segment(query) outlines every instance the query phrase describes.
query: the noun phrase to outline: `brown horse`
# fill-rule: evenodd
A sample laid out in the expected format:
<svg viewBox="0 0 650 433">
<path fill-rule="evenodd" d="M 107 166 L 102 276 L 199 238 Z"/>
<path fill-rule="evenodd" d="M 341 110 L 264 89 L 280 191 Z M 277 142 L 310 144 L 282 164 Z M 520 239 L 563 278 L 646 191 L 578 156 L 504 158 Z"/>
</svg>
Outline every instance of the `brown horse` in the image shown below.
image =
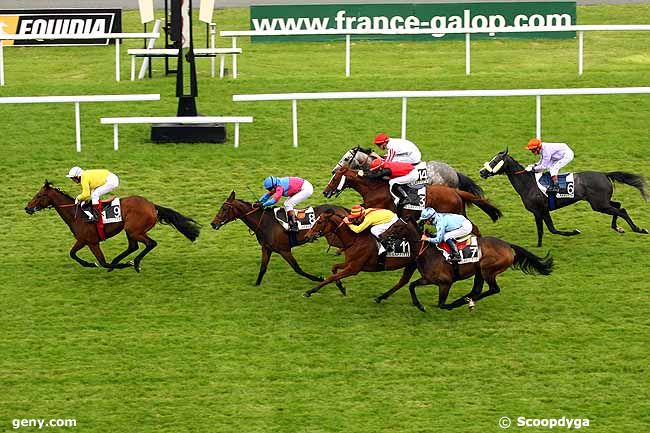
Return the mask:
<svg viewBox="0 0 650 433">
<path fill-rule="evenodd" d="M 416 261 L 421 278 L 411 283 L 409 288 L 413 304 L 422 311 L 426 310 L 416 296 L 415 287 L 423 285 L 434 284 L 438 285 L 439 289 L 438 307 L 449 310 L 469 303 L 472 311 L 476 302 L 485 297 L 499 293 L 500 289 L 495 278 L 511 266 L 529 274 L 536 273 L 543 275 L 548 275 L 552 272 L 553 260 L 549 253 L 543 258 L 538 257 L 521 247 L 504 241 L 494 237 L 479 237 L 478 241 L 482 256 L 478 262 L 458 265 L 454 266 L 448 263 L 441 252 L 434 246 L 427 242 L 421 240 L 421 235 L 414 223 L 399 220 L 382 234 L 381 239 L 405 239 L 410 243 L 412 251 L 419 251 Z M 466 279 L 474 275 L 474 282 L 472 291 L 448 305 L 446 301 L 452 284 L 456 281 Z M 378 303 L 391 296 L 400 287 L 395 287 L 374 299 Z M 488 283 L 489 288 L 488 292 L 482 292 L 484 282 Z"/>
<path fill-rule="evenodd" d="M 255 207 L 250 203 L 236 198 L 234 190 L 223 204 L 211 223 L 212 228 L 217 230 L 227 223 L 240 218 L 255 235 L 262 250 L 262 258 L 259 272 L 255 285 L 260 285 L 273 252 L 280 254 L 296 273 L 313 281 L 323 281 L 322 277 L 316 276 L 303 271 L 292 254 L 289 234 L 276 219 L 272 210 Z M 322 212 L 329 209 L 337 211 L 347 215 L 348 211 L 344 208 L 332 205 L 314 206 L 316 217 Z M 300 230 L 296 235 L 296 246 L 306 243 L 311 240 L 306 238 L 307 230 Z M 336 284 L 344 295 L 346 290 L 342 285 Z M 332 246 L 338 246 L 335 239 Z"/>
<path fill-rule="evenodd" d="M 359 175 L 359 171 L 350 169 L 346 164 L 336 171 L 323 192 L 327 199 L 339 194 L 346 188 L 352 188 L 362 196 L 365 206 L 392 210 L 394 212 L 398 211 L 389 190 L 388 182 L 382 179 L 370 179 Z M 431 207 L 440 212 L 466 215 L 466 203 L 474 204 L 482 210 L 495 222 L 502 215 L 500 210 L 494 206 L 487 200 L 467 192 L 441 185 L 427 185 L 426 190 L 426 206 Z M 405 217 L 417 218 L 420 211 L 403 210 L 400 214 Z M 479 235 L 478 228 L 474 226 L 475 233 Z"/>
<path fill-rule="evenodd" d="M 325 235 L 331 246 L 338 246 L 343 250 L 345 257 L 345 262 L 336 264 L 331 269 L 332 274 L 313 288 L 304 293 L 304 297 L 309 297 L 326 285 L 332 282 L 340 283 L 341 279 L 355 275 L 362 271 L 369 272 L 376 272 L 387 270 L 405 269 L 397 285 L 390 290 L 395 291 L 404 286 L 410 279 L 417 267 L 413 257 L 386 257 L 384 267 L 379 266 L 378 246 L 375 237 L 367 230 L 358 234 L 352 231 L 343 221 L 346 214 L 329 210 L 320 214 L 315 223 L 306 236 L 311 240 Z"/>
<path fill-rule="evenodd" d="M 97 267 L 96 263 L 88 262 L 78 257 L 76 253 L 86 245 L 98 260 L 100 265 L 110 270 L 133 266 L 136 271 L 140 272 L 140 263 L 144 256 L 157 246 L 157 242 L 146 234 L 159 222 L 172 225 L 188 239 L 194 241 L 200 233 L 200 226 L 193 220 L 182 215 L 174 210 L 157 205 L 140 196 L 131 196 L 120 199 L 122 222 L 106 224 L 104 229 L 106 239 L 114 236 L 124 230 L 128 240 L 128 248 L 113 259 L 111 263 L 107 263 L 100 247 L 101 240 L 95 224 L 89 223 L 82 218 L 83 212 L 75 203 L 75 199 L 63 191 L 55 187 L 47 181 L 25 207 L 25 211 L 30 215 L 40 210 L 53 207 L 68 226 L 76 238 L 76 242 L 70 251 L 70 257 L 85 267 Z M 145 244 L 145 248 L 131 263 L 118 263 L 130 254 L 138 250 L 138 242 Z"/>
</svg>

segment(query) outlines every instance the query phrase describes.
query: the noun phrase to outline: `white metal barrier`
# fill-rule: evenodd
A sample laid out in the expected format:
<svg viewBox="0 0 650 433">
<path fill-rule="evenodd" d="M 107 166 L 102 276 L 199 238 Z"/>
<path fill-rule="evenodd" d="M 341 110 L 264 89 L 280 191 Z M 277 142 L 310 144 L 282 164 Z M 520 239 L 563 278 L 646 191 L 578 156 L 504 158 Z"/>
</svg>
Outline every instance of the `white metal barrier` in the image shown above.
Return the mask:
<svg viewBox="0 0 650 433">
<path fill-rule="evenodd" d="M 155 124 L 168 123 L 191 124 L 222 123 L 234 123 L 234 148 L 239 147 L 239 123 L 253 123 L 253 117 L 247 116 L 235 117 L 185 116 L 183 117 L 129 117 L 103 118 L 99 119 L 102 124 L 114 124 L 114 150 L 118 151 L 119 145 L 118 140 L 118 124 Z"/>
<path fill-rule="evenodd" d="M 4 65 L 3 40 L 45 40 L 68 39 L 90 40 L 91 39 L 115 39 L 115 45 L 116 51 L 115 58 L 116 64 L 115 69 L 116 81 L 120 82 L 120 39 L 146 39 L 157 38 L 161 35 L 158 33 L 97 33 L 82 35 L 41 34 L 25 35 L 12 35 L 2 33 L 0 36 L 0 86 L 5 86 L 4 69 Z"/>
<path fill-rule="evenodd" d="M 623 87 L 621 88 L 575 88 L 553 89 L 514 89 L 492 90 L 458 90 L 436 91 L 385 91 L 363 92 L 334 92 L 312 93 L 264 94 L 233 95 L 233 101 L 237 102 L 254 101 L 275 101 L 288 100 L 292 101 L 293 146 L 298 147 L 297 106 L 297 100 L 349 99 L 402 98 L 402 120 L 401 137 L 406 139 L 406 130 L 407 102 L 408 98 L 433 98 L 456 97 L 495 97 L 536 96 L 536 136 L 541 139 L 541 96 L 579 95 L 643 94 L 650 94 L 650 87 Z"/>
<path fill-rule="evenodd" d="M 468 28 L 448 29 L 407 29 L 363 30 L 353 29 L 345 30 L 331 29 L 325 30 L 259 31 L 255 30 L 239 31 L 221 31 L 219 36 L 232 37 L 233 48 L 236 47 L 236 38 L 247 36 L 295 36 L 318 35 L 345 35 L 345 69 L 346 77 L 350 77 L 350 40 L 352 35 L 424 35 L 465 34 L 466 68 L 466 75 L 470 74 L 471 67 L 470 34 L 486 33 L 492 36 L 501 33 L 561 32 L 578 32 L 578 74 L 582 76 L 584 63 L 583 58 L 584 44 L 583 35 L 584 31 L 650 31 L 650 25 L 572 25 L 568 26 L 520 27 L 509 26 L 505 27 Z"/>
<path fill-rule="evenodd" d="M 126 94 L 124 95 L 90 95 L 68 96 L 47 96 L 25 97 L 0 97 L 0 104 L 14 104 L 37 103 L 74 103 L 75 107 L 76 151 L 81 152 L 80 106 L 78 105 L 82 102 L 118 102 L 141 101 L 155 101 L 160 100 L 160 94 Z"/>
</svg>

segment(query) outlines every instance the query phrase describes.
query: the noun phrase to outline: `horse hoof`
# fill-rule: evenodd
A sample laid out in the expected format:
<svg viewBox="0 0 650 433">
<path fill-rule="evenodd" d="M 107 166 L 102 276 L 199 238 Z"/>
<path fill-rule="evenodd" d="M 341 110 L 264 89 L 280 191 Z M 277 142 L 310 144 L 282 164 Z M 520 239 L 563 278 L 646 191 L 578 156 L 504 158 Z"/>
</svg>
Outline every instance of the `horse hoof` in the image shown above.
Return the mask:
<svg viewBox="0 0 650 433">
<path fill-rule="evenodd" d="M 422 312 L 426 312 L 426 308 L 421 304 L 416 304 L 415 306 Z"/>
<path fill-rule="evenodd" d="M 468 303 L 468 308 L 470 312 L 473 312 L 475 309 L 475 304 L 476 304 L 474 300 L 470 298 L 466 298 L 466 299 Z"/>
<path fill-rule="evenodd" d="M 616 231 L 619 233 L 625 233 L 625 230 L 621 227 L 616 227 L 615 230 Z"/>
<path fill-rule="evenodd" d="M 306 292 L 304 294 L 303 292 L 303 297 L 308 298 L 312 295 L 310 294 L 312 293 Z"/>
<path fill-rule="evenodd" d="M 649 234 L 649 231 L 646 229 L 644 228 L 640 230 L 640 233 L 645 234 Z"/>
<path fill-rule="evenodd" d="M 376 297 L 375 299 L 374 297 L 374 302 L 378 304 L 380 304 L 382 302 L 382 298 L 380 297 Z"/>
<path fill-rule="evenodd" d="M 575 234 L 581 234 L 581 231 L 578 229 L 574 229 L 573 232 Z"/>
</svg>

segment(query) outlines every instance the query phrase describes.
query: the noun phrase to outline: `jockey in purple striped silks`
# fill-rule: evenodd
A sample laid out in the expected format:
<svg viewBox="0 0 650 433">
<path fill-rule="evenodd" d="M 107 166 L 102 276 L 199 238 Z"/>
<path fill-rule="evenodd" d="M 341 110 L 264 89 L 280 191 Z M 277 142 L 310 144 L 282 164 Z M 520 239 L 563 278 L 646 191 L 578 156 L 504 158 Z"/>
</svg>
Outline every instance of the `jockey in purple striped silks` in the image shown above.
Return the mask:
<svg viewBox="0 0 650 433">
<path fill-rule="evenodd" d="M 269 176 L 264 180 L 263 185 L 268 192 L 258 199 L 257 206 L 266 207 L 272 206 L 279 201 L 282 196 L 288 197 L 284 203 L 290 230 L 298 232 L 298 223 L 295 216 L 294 210 L 294 206 L 310 197 L 313 193 L 313 187 L 309 181 L 298 177 L 281 177 Z"/>
</svg>

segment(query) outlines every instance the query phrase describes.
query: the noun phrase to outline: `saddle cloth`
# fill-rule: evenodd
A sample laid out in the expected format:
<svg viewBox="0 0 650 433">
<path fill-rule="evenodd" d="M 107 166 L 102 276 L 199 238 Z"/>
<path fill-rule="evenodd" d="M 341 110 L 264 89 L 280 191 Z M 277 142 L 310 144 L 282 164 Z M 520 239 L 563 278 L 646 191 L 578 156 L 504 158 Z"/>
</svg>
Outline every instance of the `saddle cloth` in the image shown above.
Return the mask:
<svg viewBox="0 0 650 433">
<path fill-rule="evenodd" d="M 458 264 L 472 263 L 477 262 L 481 259 L 482 255 L 480 248 L 478 244 L 478 240 L 476 236 L 471 234 L 455 240 L 455 243 L 460 255 L 461 259 Z M 435 246 L 440 250 L 448 262 L 451 256 L 449 247 L 446 242 L 441 242 Z"/>
<path fill-rule="evenodd" d="M 298 229 L 303 230 L 310 229 L 314 224 L 316 219 L 315 214 L 313 207 L 310 207 L 305 209 L 294 209 L 294 214 L 298 223 Z M 272 208 L 273 209 L 276 220 L 281 224 L 286 231 L 288 231 L 289 227 L 285 208 L 279 207 Z"/>
<path fill-rule="evenodd" d="M 413 187 L 402 185 L 408 196 L 404 200 L 404 204 L 403 209 L 414 210 L 423 210 L 425 206 L 426 202 L 426 185 L 420 185 Z"/>
<path fill-rule="evenodd" d="M 557 198 L 574 198 L 574 173 L 563 173 L 558 175 L 558 180 L 560 191 L 556 195 Z M 537 182 L 539 188 L 543 194 L 548 196 L 547 189 L 552 183 L 550 173 L 546 172 L 544 173 L 536 173 L 535 175 Z"/>
<path fill-rule="evenodd" d="M 424 160 L 416 165 L 415 166 L 415 170 L 417 170 L 418 174 L 418 178 L 416 181 L 409 183 L 411 184 L 408 185 L 413 187 L 419 185 L 423 185 L 427 184 L 429 180 L 428 177 L 427 164 Z"/>
<path fill-rule="evenodd" d="M 113 197 L 107 200 L 99 200 L 102 207 L 101 219 L 103 224 L 108 224 L 113 223 L 122 222 L 122 217 L 120 199 L 119 197 Z M 84 206 L 83 210 L 88 219 L 91 215 L 90 211 Z"/>
<path fill-rule="evenodd" d="M 411 257 L 411 252 L 410 243 L 404 239 L 396 240 L 387 240 L 383 242 L 379 242 L 379 240 L 375 239 L 377 243 L 378 252 L 380 256 L 384 251 L 387 258 Z"/>
</svg>

